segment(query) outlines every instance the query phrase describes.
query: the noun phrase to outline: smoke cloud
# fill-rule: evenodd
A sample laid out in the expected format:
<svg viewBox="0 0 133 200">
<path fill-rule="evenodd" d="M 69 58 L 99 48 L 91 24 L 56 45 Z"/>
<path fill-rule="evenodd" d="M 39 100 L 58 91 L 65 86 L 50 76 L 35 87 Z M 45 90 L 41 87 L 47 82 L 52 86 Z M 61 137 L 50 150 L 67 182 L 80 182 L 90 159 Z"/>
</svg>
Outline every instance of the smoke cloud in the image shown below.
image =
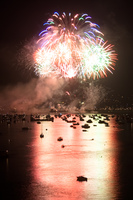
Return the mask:
<svg viewBox="0 0 133 200">
<path fill-rule="evenodd" d="M 45 79 L 41 78 L 37 79 L 36 77 L 36 79 L 32 79 L 29 83 L 19 83 L 15 86 L 8 86 L 4 88 L 1 92 L 0 99 L 0 106 L 1 112 L 6 112 L 10 111 L 15 112 L 24 112 L 29 113 L 44 112 L 44 109 L 46 109 L 45 104 L 48 100 L 52 99 L 52 96 L 58 91 L 59 91 L 63 83 L 63 82 L 60 78 L 60 80 L 49 78 Z"/>
<path fill-rule="evenodd" d="M 102 86 L 96 85 L 92 83 L 85 86 L 83 83 L 77 83 L 76 81 L 77 87 L 72 88 L 70 82 L 63 79 L 49 78 L 35 78 L 30 81 L 31 82 L 25 83 L 18 83 L 17 85 L 13 86 L 8 86 L 4 88 L 1 92 L 0 97 L 0 111 L 1 113 L 12 112 L 31 114 L 36 113 L 44 113 L 48 112 L 51 108 L 53 109 L 71 112 L 77 111 L 94 110 L 95 110 L 97 105 L 104 99 L 105 95 L 105 90 Z M 66 93 L 66 89 L 68 90 Z"/>
<path fill-rule="evenodd" d="M 95 110 L 97 105 L 102 101 L 107 93 L 105 92 L 105 88 L 104 88 L 100 85 L 96 85 L 96 86 L 93 84 L 91 84 L 90 87 L 86 87 L 84 91 L 85 93 L 85 101 L 81 109 L 86 110 Z"/>
</svg>

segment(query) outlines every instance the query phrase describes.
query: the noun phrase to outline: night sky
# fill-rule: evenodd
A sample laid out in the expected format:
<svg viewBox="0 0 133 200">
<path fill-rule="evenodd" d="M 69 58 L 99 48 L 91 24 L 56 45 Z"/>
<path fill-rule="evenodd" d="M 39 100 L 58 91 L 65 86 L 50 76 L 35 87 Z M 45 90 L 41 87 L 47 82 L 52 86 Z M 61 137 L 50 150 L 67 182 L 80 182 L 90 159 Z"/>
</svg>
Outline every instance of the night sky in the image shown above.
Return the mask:
<svg viewBox="0 0 133 200">
<path fill-rule="evenodd" d="M 10 85 L 15 85 L 18 83 L 24 83 L 29 81 L 36 76 L 32 70 L 26 69 L 18 64 L 17 60 L 17 56 L 20 49 L 25 43 L 37 38 L 39 33 L 43 28 L 43 23 L 56 11 L 60 13 L 64 12 L 68 13 L 69 12 L 76 14 L 77 13 L 86 13 L 92 17 L 92 22 L 96 23 L 100 26 L 100 30 L 104 33 L 104 39 L 109 41 L 109 43 L 114 44 L 114 48 L 118 55 L 118 61 L 116 62 L 115 71 L 113 71 L 113 75 L 108 73 L 108 77 L 100 80 L 99 82 L 104 85 L 108 87 L 126 95 L 130 95 L 133 94 L 133 88 L 132 90 L 133 82 L 133 57 L 132 48 L 133 44 L 132 35 L 133 32 L 132 27 L 132 1 L 117 1 L 119 0 L 111 1 L 95 1 L 97 0 L 91 1 L 86 1 L 29 1 L 8 1 L 2 1 L 0 8 L 0 24 L 1 28 L 0 35 L 0 84 L 1 88 Z"/>
</svg>

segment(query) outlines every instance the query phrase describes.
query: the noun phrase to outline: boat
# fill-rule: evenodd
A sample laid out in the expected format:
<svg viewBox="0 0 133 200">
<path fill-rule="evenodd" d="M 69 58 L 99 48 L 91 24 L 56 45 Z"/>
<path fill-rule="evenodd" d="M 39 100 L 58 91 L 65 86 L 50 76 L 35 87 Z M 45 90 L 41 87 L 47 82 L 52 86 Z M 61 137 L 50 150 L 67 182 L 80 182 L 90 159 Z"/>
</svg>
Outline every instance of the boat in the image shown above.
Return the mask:
<svg viewBox="0 0 133 200">
<path fill-rule="evenodd" d="M 42 132 L 40 135 L 40 138 L 43 138 L 44 136 L 44 134 Z"/>
<path fill-rule="evenodd" d="M 77 181 L 81 182 L 86 181 L 87 183 L 87 178 L 83 176 L 78 176 L 77 179 Z"/>
<path fill-rule="evenodd" d="M 64 138 L 60 137 L 56 140 L 58 141 L 62 141 L 63 139 Z"/>
<path fill-rule="evenodd" d="M 87 123 L 93 123 L 93 122 L 90 118 L 88 121 L 87 119 Z"/>
<path fill-rule="evenodd" d="M 83 127 L 81 128 L 86 128 L 87 129 L 91 127 L 87 124 L 85 124 L 81 126 Z"/>
</svg>

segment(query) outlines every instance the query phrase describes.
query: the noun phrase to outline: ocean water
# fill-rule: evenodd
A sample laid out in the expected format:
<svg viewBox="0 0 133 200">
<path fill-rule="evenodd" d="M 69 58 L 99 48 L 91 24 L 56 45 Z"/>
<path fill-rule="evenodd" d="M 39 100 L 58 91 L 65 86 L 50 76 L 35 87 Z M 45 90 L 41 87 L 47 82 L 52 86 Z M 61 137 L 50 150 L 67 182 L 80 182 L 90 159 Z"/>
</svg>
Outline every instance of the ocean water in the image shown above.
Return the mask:
<svg viewBox="0 0 133 200">
<path fill-rule="evenodd" d="M 92 114 L 88 113 L 83 117 L 84 121 L 80 121 L 78 116 L 72 115 L 67 119 L 72 121 L 74 116 L 79 124 L 74 126 L 77 128 L 69 127 L 73 124 L 67 122 L 59 117 L 54 118 L 54 122 L 48 121 L 41 122 L 39 125 L 36 121 L 30 122 L 28 115 L 25 121 L 19 120 L 15 123 L 13 121 L 8 125 L 6 121 L 0 123 L 0 150 L 4 150 L 8 149 L 9 153 L 9 158 L 0 158 L 0 200 L 6 200 L 10 199 L 17 200 L 90 200 L 100 200 L 133 199 L 133 123 L 119 123 L 116 121 L 117 115 L 108 114 L 108 118 L 99 114 L 94 118 Z M 90 128 L 86 129 L 82 127 L 88 119 L 91 119 Z M 87 181 L 81 182 L 77 181 L 77 176 L 83 176 L 87 177 Z M 99 123 L 99 120 L 103 120 L 108 123 L 108 127 L 103 123 Z M 22 130 L 22 127 L 29 127 L 29 130 Z M 40 133 L 44 133 L 44 138 L 40 138 Z M 62 141 L 56 140 L 60 137 L 63 137 Z"/>
</svg>

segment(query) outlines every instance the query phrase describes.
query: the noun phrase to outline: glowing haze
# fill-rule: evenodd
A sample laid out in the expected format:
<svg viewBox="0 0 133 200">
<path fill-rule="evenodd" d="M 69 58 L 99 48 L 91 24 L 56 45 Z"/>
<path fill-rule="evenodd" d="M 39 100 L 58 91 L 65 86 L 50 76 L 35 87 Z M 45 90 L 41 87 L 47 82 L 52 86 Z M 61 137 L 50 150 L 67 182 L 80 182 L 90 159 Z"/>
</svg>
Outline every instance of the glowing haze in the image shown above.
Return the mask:
<svg viewBox="0 0 133 200">
<path fill-rule="evenodd" d="M 91 17 L 86 14 L 77 14 L 73 16 L 70 12 L 67 16 L 63 11 L 63 15 L 59 15 L 56 11 L 48 20 L 44 25 L 44 30 L 41 31 L 39 35 L 39 40 L 37 41 L 38 49 L 34 52 L 35 67 L 35 71 L 38 76 L 45 76 L 43 77 L 52 76 L 71 78 L 76 76 L 79 78 L 84 79 L 88 78 L 93 77 L 93 79 L 102 77 L 107 76 L 107 71 L 112 72 L 114 69 L 115 62 L 117 59 L 117 55 L 113 49 L 113 45 L 104 42 L 103 33 L 99 30 L 99 26 L 91 21 Z"/>
</svg>

